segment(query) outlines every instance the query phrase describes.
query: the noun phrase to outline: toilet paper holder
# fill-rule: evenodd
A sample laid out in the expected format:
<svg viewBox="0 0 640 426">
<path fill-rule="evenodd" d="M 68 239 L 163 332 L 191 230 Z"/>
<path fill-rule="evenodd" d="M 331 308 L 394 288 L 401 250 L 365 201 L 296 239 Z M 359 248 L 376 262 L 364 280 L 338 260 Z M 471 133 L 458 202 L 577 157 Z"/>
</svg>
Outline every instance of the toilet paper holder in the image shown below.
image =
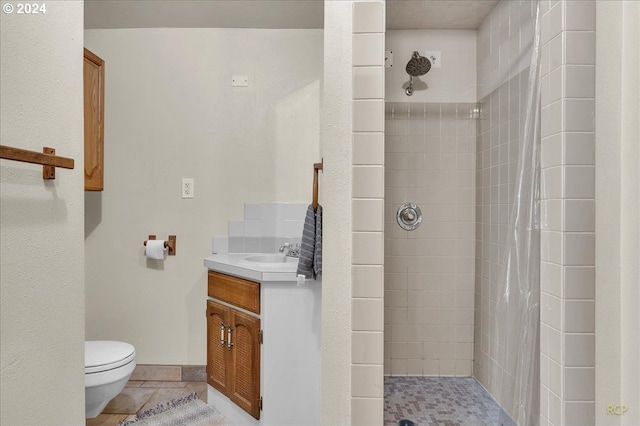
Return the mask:
<svg viewBox="0 0 640 426">
<path fill-rule="evenodd" d="M 175 255 L 176 253 L 176 235 L 169 235 L 167 240 L 165 240 L 164 244 L 165 248 L 168 248 L 168 255 Z M 149 235 L 148 240 L 156 240 L 156 235 Z M 146 246 L 147 242 L 148 241 L 144 241 L 143 245 Z"/>
</svg>

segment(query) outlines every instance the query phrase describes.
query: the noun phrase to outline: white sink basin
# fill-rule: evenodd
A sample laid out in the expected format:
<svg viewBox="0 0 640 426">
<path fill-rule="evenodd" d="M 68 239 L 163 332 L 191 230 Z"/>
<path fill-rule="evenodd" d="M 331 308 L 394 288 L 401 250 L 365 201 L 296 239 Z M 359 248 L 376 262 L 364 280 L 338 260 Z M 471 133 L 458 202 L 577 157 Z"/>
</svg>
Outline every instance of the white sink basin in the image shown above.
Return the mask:
<svg viewBox="0 0 640 426">
<path fill-rule="evenodd" d="M 271 254 L 267 254 L 251 255 L 244 258 L 247 261 L 257 263 L 267 263 L 271 264 L 276 263 L 284 263 L 297 262 L 298 260 L 297 258 L 289 257 L 282 253 L 273 253 Z"/>
</svg>

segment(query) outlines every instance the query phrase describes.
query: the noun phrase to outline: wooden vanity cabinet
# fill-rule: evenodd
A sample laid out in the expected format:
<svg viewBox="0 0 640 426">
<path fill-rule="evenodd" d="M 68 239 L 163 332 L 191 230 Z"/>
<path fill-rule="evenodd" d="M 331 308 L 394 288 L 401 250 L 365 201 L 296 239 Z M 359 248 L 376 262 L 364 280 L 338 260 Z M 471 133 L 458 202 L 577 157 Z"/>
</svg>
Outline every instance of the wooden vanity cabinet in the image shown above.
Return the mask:
<svg viewBox="0 0 640 426">
<path fill-rule="evenodd" d="M 104 61 L 85 47 L 84 52 L 83 79 L 84 95 L 84 183 L 85 191 L 102 191 L 104 187 L 104 82 L 105 78 Z"/>
<path fill-rule="evenodd" d="M 261 341 L 260 318 L 236 308 L 241 308 L 255 313 L 259 312 L 260 284 L 210 271 L 208 277 L 209 297 L 217 300 L 207 300 L 207 382 L 256 419 L 260 418 L 261 399 L 260 394 L 260 347 Z M 237 286 L 238 291 L 234 291 L 233 286 Z"/>
</svg>

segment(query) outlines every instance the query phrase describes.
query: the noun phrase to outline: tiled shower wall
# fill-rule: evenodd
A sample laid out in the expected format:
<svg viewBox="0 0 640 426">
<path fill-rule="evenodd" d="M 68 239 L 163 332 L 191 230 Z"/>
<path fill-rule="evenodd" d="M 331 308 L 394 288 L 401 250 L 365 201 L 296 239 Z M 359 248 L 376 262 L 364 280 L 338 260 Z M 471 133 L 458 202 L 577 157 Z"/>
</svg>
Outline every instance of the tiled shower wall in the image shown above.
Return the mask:
<svg viewBox="0 0 640 426">
<path fill-rule="evenodd" d="M 499 337 L 496 325 L 496 309 L 499 296 L 504 290 L 500 284 L 502 271 L 505 267 L 505 247 L 511 211 L 516 201 L 515 193 L 516 175 L 527 105 L 528 74 L 535 24 L 535 1 L 502 1 L 483 22 L 478 30 L 478 88 L 479 106 L 481 117 L 477 136 L 476 181 L 477 185 L 476 200 L 477 204 L 476 219 L 476 298 L 474 375 L 513 419 L 517 418 L 513 403 L 519 343 L 513 334 L 518 328 L 509 326 L 509 336 Z"/>
<path fill-rule="evenodd" d="M 501 275 L 505 267 L 505 251 L 511 213 L 516 201 L 516 188 L 522 129 L 525 120 L 528 73 L 528 68 L 480 101 L 481 117 L 477 142 L 476 202 L 476 283 L 475 352 L 474 375 L 510 415 L 514 419 L 516 412 L 509 412 L 512 406 L 516 383 L 515 378 L 519 347 L 519 340 L 509 336 L 498 346 L 495 326 L 497 305 L 501 292 L 505 291 Z M 515 300 L 516 294 L 509 298 Z M 514 331 L 518 329 L 509 327 Z"/>
<path fill-rule="evenodd" d="M 541 425 L 595 425 L 595 161 L 594 118 L 595 100 L 596 2 L 572 0 L 568 1 L 541 1 L 542 23 L 542 72 L 541 109 L 542 113 L 541 176 L 541 210 L 543 218 L 541 236 L 541 327 L 540 332 L 541 360 Z"/>
<path fill-rule="evenodd" d="M 476 104 L 418 103 L 387 103 L 385 131 L 385 303 L 384 364 L 386 375 L 471 376 L 473 362 L 474 290 L 475 164 Z M 405 231 L 396 223 L 396 210 L 404 202 L 413 202 L 422 208 L 423 222 L 415 231 Z"/>
</svg>

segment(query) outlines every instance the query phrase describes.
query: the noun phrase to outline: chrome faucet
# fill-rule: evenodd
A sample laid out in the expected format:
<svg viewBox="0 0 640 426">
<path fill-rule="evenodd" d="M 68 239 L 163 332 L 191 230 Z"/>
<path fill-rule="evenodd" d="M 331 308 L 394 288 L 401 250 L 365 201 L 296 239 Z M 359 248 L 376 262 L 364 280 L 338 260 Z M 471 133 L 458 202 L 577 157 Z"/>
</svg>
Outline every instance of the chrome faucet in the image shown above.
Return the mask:
<svg viewBox="0 0 640 426">
<path fill-rule="evenodd" d="M 299 257 L 300 253 L 300 248 L 299 244 L 297 244 L 293 245 L 289 243 L 285 243 L 284 245 L 279 248 L 279 250 L 281 253 L 286 251 L 286 256 L 297 258 Z"/>
</svg>

